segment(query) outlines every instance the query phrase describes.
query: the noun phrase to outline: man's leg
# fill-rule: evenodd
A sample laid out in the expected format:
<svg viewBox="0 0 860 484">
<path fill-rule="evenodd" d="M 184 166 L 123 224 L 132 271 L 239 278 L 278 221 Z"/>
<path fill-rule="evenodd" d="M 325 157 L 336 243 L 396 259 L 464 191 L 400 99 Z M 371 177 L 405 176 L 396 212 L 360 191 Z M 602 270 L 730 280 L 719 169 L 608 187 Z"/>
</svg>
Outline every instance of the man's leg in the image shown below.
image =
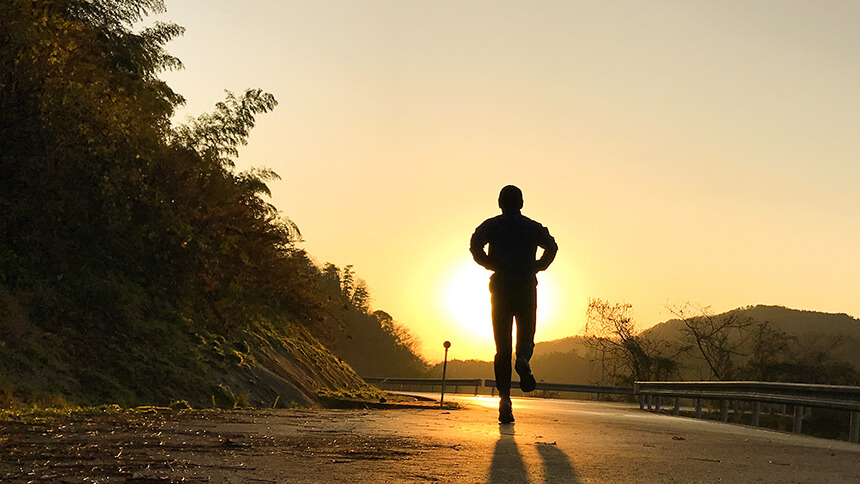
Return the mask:
<svg viewBox="0 0 860 484">
<path fill-rule="evenodd" d="M 497 388 L 500 395 L 500 411 L 499 420 L 503 423 L 509 423 L 514 422 L 510 397 L 511 373 L 512 345 L 513 314 L 510 310 L 509 300 L 504 295 L 493 292 L 491 297 L 492 305 L 492 320 L 496 350 L 494 361 L 494 370 Z"/>
<path fill-rule="evenodd" d="M 534 338 L 536 326 L 536 288 L 526 288 L 518 297 L 516 312 L 517 339 L 516 348 L 516 363 L 515 368 L 520 376 L 521 388 L 524 392 L 534 391 L 536 383 L 531 371 L 529 363 L 534 351 Z"/>
</svg>

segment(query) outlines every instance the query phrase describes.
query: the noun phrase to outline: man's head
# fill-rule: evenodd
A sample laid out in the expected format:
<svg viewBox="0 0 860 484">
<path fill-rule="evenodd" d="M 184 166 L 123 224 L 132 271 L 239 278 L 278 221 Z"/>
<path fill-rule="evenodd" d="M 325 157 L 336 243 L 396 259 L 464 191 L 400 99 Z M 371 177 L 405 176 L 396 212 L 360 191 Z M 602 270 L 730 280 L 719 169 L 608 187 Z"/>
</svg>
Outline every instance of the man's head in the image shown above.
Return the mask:
<svg viewBox="0 0 860 484">
<path fill-rule="evenodd" d="M 523 206 L 523 199 L 521 190 L 517 187 L 512 185 L 507 185 L 500 191 L 498 203 L 503 212 L 512 212 L 519 211 Z"/>
</svg>

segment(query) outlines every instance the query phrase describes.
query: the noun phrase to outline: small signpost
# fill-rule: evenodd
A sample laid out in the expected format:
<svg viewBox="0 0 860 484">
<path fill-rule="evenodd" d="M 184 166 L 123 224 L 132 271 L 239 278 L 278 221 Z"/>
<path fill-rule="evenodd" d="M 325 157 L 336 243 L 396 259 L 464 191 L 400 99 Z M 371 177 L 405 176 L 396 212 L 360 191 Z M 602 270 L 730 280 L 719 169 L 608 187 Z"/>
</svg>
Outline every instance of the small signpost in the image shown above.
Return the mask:
<svg viewBox="0 0 860 484">
<path fill-rule="evenodd" d="M 448 350 L 451 345 L 450 341 L 444 341 L 443 346 L 445 350 L 443 365 L 442 383 L 441 388 L 440 407 L 444 406 L 445 383 L 447 366 L 447 358 Z"/>
</svg>

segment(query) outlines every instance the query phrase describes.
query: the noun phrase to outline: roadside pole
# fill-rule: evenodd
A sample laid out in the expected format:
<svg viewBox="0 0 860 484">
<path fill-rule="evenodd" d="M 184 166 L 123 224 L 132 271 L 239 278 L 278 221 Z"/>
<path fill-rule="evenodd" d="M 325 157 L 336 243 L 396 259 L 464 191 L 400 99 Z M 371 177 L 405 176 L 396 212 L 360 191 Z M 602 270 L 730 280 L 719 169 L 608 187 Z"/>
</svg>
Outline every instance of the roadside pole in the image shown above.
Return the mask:
<svg viewBox="0 0 860 484">
<path fill-rule="evenodd" d="M 443 364 L 443 369 L 441 391 L 440 406 L 441 408 L 444 404 L 445 385 L 447 365 L 447 358 L 448 350 L 451 345 L 450 341 L 446 341 L 442 344 L 445 350 Z"/>
</svg>

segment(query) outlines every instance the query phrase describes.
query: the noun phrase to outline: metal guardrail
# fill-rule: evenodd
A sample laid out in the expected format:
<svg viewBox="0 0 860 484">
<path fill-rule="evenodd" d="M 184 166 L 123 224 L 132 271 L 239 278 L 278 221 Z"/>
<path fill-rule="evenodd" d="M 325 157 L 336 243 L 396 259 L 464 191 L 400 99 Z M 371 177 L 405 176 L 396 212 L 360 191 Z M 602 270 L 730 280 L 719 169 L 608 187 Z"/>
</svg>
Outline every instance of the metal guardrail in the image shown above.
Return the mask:
<svg viewBox="0 0 860 484">
<path fill-rule="evenodd" d="M 635 389 L 628 387 L 590 385 L 569 384 L 537 382 L 535 390 L 554 391 L 563 391 L 567 392 L 596 394 L 598 402 L 602 394 L 610 394 L 633 395 Z M 491 394 L 495 395 L 496 381 L 489 379 L 484 381 L 484 386 L 492 388 Z M 520 388 L 520 381 L 511 381 L 511 388 Z"/>
<path fill-rule="evenodd" d="M 652 382 L 636 381 L 633 388 L 612 386 L 584 385 L 537 382 L 535 390 L 559 391 L 596 394 L 599 401 L 602 394 L 635 395 L 639 397 L 640 408 L 660 412 L 661 398 L 674 398 L 674 415 L 680 415 L 680 398 L 695 399 L 695 417 L 702 418 L 702 400 L 720 400 L 720 420 L 727 423 L 730 401 L 752 402 L 751 426 L 759 426 L 762 403 L 793 405 L 794 411 L 793 432 L 801 434 L 804 408 L 813 407 L 850 411 L 849 438 L 852 443 L 860 442 L 860 386 L 846 386 L 747 381 Z M 442 386 L 443 379 L 413 378 L 364 377 L 367 383 L 392 386 L 431 386 Z M 456 393 L 459 386 L 473 387 L 476 395 L 481 385 L 491 388 L 491 394 L 495 395 L 496 381 L 491 379 L 445 379 L 446 386 L 453 386 Z M 511 388 L 520 388 L 520 381 L 511 381 Z"/>
<path fill-rule="evenodd" d="M 364 377 L 363 380 L 368 383 L 380 386 L 384 385 L 389 386 L 399 386 L 401 390 L 403 386 L 430 386 L 430 391 L 436 386 L 442 387 L 443 379 L 419 378 L 398 378 L 376 377 Z M 482 386 L 483 380 L 479 379 L 456 379 L 446 378 L 444 381 L 446 388 L 454 387 L 454 393 L 458 392 L 460 386 L 474 387 L 474 393 L 477 394 L 479 388 Z"/>
<path fill-rule="evenodd" d="M 794 406 L 793 432 L 801 434 L 804 408 L 811 407 L 845 410 L 851 412 L 849 432 L 849 439 L 856 444 L 860 439 L 860 387 L 827 385 L 747 381 L 702 381 L 698 382 L 634 382 L 635 393 L 640 397 L 640 408 L 651 410 L 652 404 L 658 412 L 660 408 L 661 398 L 668 397 L 675 399 L 674 415 L 679 415 L 680 398 L 691 398 L 696 400 L 696 418 L 702 418 L 702 400 L 721 400 L 721 421 L 727 422 L 730 401 L 744 401 L 753 403 L 751 422 L 752 426 L 758 426 L 762 403 L 771 403 Z"/>
<path fill-rule="evenodd" d="M 569 384 L 536 382 L 536 390 L 555 391 L 596 394 L 599 401 L 601 395 L 610 394 L 634 395 L 634 388 L 626 387 Z M 430 386 L 431 388 L 442 385 L 443 379 L 419 378 L 364 377 L 363 379 L 368 383 L 380 386 L 397 386 L 401 389 L 405 386 Z M 454 387 L 455 394 L 460 386 L 473 387 L 475 395 L 481 386 L 491 389 L 491 394 L 495 396 L 496 386 L 495 380 L 491 379 L 484 380 L 478 379 L 449 379 L 444 380 L 447 388 Z M 520 381 L 511 381 L 511 388 L 520 388 Z"/>
</svg>

